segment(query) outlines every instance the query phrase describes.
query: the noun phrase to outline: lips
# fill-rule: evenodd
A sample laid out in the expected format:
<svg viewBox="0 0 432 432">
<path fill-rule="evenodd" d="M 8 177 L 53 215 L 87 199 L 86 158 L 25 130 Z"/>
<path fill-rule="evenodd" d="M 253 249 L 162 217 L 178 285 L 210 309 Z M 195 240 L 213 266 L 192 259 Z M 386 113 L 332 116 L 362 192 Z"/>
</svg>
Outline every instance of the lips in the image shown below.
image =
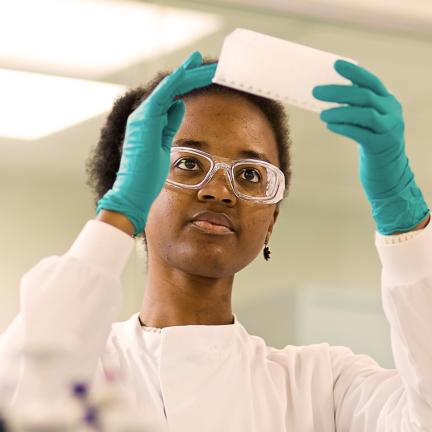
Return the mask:
<svg viewBox="0 0 432 432">
<path fill-rule="evenodd" d="M 236 230 L 232 221 L 225 213 L 221 213 L 209 211 L 203 211 L 196 214 L 190 221 L 204 221 L 212 223 L 212 224 L 224 226 L 228 228 L 235 233 Z"/>
</svg>

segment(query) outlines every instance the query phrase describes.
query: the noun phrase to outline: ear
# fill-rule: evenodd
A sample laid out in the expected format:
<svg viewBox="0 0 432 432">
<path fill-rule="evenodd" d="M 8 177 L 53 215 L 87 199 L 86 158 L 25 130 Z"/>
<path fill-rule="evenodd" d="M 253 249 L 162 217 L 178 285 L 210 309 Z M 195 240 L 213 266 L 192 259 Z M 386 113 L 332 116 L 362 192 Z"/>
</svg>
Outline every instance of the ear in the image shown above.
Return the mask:
<svg viewBox="0 0 432 432">
<path fill-rule="evenodd" d="M 273 218 L 269 226 L 268 232 L 270 236 L 271 235 L 274 225 L 275 224 L 279 214 L 279 203 L 277 203 L 273 214 Z"/>
</svg>

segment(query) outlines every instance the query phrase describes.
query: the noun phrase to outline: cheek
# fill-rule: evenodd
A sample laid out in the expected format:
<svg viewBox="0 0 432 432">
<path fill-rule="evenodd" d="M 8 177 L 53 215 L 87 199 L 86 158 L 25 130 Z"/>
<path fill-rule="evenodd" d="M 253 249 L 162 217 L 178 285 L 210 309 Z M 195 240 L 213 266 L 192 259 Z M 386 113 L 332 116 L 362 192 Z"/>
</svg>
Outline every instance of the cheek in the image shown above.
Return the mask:
<svg viewBox="0 0 432 432">
<path fill-rule="evenodd" d="M 179 226 L 187 217 L 187 208 L 185 209 L 181 200 L 173 196 L 173 193 L 163 188 L 158 196 L 152 204 L 148 215 L 146 227 L 146 234 L 149 238 L 156 237 L 161 237 L 161 238 L 169 236 L 173 230 L 177 230 Z"/>
<path fill-rule="evenodd" d="M 264 243 L 267 233 L 268 233 L 269 223 L 271 216 L 271 212 L 266 209 L 263 209 L 258 211 L 251 211 L 249 215 L 243 218 L 242 231 L 242 237 L 247 241 L 252 242 L 256 245 L 259 246 Z"/>
<path fill-rule="evenodd" d="M 188 220 L 192 218 L 195 206 L 194 201 L 196 199 L 190 191 L 173 189 L 168 187 L 164 187 L 151 206 L 148 217 L 146 227 L 146 234 L 151 242 L 158 242 L 158 247 L 172 247 L 179 239 L 183 239 L 183 237 Z"/>
</svg>

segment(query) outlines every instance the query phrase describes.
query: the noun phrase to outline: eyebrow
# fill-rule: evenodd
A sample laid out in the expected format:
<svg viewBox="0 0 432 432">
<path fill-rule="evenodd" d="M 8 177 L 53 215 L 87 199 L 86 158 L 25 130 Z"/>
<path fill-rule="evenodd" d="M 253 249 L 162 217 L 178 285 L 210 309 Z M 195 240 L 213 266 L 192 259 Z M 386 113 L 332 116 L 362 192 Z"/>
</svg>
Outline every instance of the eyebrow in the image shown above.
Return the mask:
<svg viewBox="0 0 432 432">
<path fill-rule="evenodd" d="M 208 150 L 209 144 L 205 141 L 199 141 L 186 138 L 184 139 L 179 139 L 173 142 L 175 146 L 186 146 L 193 147 L 199 149 L 204 149 Z M 243 149 L 237 155 L 243 158 L 249 158 L 261 160 L 266 162 L 271 163 L 268 159 L 264 153 L 261 153 L 251 149 Z"/>
</svg>

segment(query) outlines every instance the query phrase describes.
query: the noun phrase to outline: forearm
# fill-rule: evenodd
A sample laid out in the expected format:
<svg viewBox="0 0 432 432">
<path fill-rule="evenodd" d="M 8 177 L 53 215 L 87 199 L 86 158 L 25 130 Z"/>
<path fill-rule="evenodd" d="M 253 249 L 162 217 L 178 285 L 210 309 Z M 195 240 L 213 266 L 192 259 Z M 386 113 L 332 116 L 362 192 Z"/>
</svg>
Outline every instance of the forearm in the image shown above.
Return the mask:
<svg viewBox="0 0 432 432">
<path fill-rule="evenodd" d="M 381 418 L 386 427 L 377 426 L 376 430 L 427 431 L 432 430 L 431 408 L 432 404 L 432 389 L 431 385 L 432 371 L 430 360 L 432 353 L 432 346 L 430 342 L 429 330 L 432 324 L 431 314 L 432 306 L 432 222 L 424 230 L 408 233 L 415 236 L 399 242 L 396 239 L 404 236 L 395 236 L 396 242 L 381 242 L 382 238 L 390 241 L 392 236 L 383 236 L 377 235 L 376 244 L 382 266 L 382 291 L 383 309 L 391 328 L 392 349 L 395 364 L 400 376 L 404 391 L 394 396 L 392 403 L 389 396 L 384 402 Z M 417 428 L 412 428 L 416 424 Z"/>
<path fill-rule="evenodd" d="M 51 256 L 44 259 L 22 277 L 20 287 L 20 315 L 2 335 L 0 343 L 0 361 L 4 364 L 13 360 L 26 343 L 61 348 L 65 345 L 73 348 L 69 368 L 75 379 L 91 379 L 98 360 L 104 349 L 111 327 L 121 307 L 122 293 L 120 276 L 125 266 L 133 246 L 133 239 L 106 224 L 89 221 L 66 253 L 60 256 Z M 12 383 L 15 402 L 26 396 L 27 386 L 33 382 L 31 372 L 23 368 L 26 364 L 20 363 L 13 366 L 12 374 L 16 380 Z"/>
</svg>

